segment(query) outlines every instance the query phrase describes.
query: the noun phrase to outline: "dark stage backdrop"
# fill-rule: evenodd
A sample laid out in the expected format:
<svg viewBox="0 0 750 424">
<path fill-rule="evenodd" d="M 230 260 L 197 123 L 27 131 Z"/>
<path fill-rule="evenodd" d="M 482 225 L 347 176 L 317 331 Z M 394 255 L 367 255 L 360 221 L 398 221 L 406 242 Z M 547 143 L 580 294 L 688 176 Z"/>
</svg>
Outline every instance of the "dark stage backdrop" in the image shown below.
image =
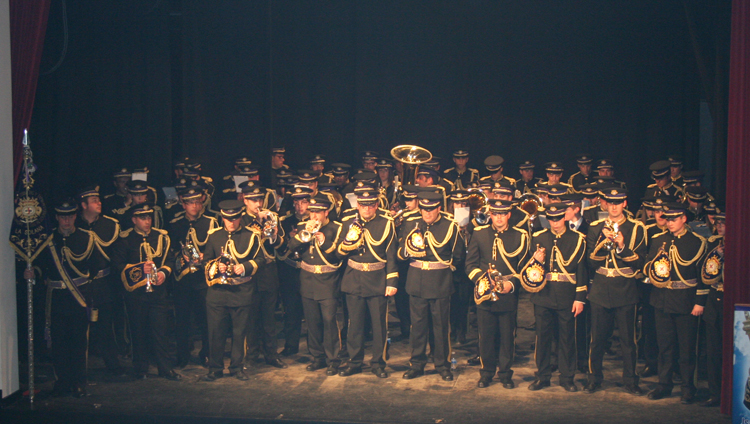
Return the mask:
<svg viewBox="0 0 750 424">
<path fill-rule="evenodd" d="M 573 2 L 529 1 L 239 1 L 218 0 L 146 1 L 83 0 L 68 4 L 69 46 L 61 68 L 40 80 L 32 130 L 36 142 L 41 184 L 57 195 L 89 178 L 107 185 L 114 166 L 149 166 L 159 183 L 167 183 L 173 158 L 182 154 L 200 159 L 210 177 L 225 175 L 235 155 L 251 155 L 265 167 L 272 145 L 286 145 L 290 166 L 303 166 L 311 154 L 326 153 L 330 162 L 345 161 L 357 166 L 359 152 L 370 148 L 386 154 L 396 144 L 418 144 L 449 161 L 451 149 L 466 146 L 472 153 L 471 166 L 479 167 L 484 156 L 497 153 L 506 158 L 506 174 L 517 178 L 517 163 L 529 159 L 540 165 L 554 159 L 564 160 L 567 178 L 575 169 L 574 154 L 584 151 L 615 160 L 617 178 L 627 181 L 638 200 L 649 181 L 647 165 L 672 153 L 685 155 L 687 168 L 697 166 L 700 84 L 682 2 L 642 0 L 626 2 L 583 0 Z M 53 1 L 41 72 L 53 65 L 61 53 L 63 28 L 59 3 Z"/>
</svg>

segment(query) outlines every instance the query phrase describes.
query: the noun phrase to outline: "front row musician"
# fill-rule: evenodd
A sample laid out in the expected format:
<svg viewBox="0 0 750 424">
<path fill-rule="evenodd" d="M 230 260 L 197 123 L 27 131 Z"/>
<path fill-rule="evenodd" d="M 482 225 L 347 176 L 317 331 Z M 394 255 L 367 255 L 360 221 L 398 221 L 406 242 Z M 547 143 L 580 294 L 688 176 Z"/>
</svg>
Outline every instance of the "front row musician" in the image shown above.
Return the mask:
<svg viewBox="0 0 750 424">
<path fill-rule="evenodd" d="M 579 391 L 574 382 L 576 366 L 576 325 L 575 318 L 583 311 L 587 293 L 586 242 L 585 237 L 582 233 L 569 229 L 565 217 L 567 207 L 566 203 L 554 203 L 547 206 L 546 216 L 551 228 L 534 233 L 531 242 L 531 249 L 535 249 L 532 258 L 521 272 L 521 283 L 525 289 L 531 293 L 530 299 L 534 307 L 536 330 L 535 358 L 538 371 L 534 382 L 530 383 L 529 390 L 535 391 L 550 386 L 552 370 L 551 357 L 553 341 L 557 340 L 557 355 L 560 374 L 559 385 L 569 392 Z"/>
<path fill-rule="evenodd" d="M 122 232 L 113 246 L 112 259 L 112 266 L 120 276 L 126 290 L 124 294 L 131 331 L 133 351 L 133 365 L 136 378 L 147 379 L 151 347 L 154 352 L 159 376 L 172 380 L 179 380 L 183 377 L 172 369 L 175 362 L 173 355 L 174 347 L 170 341 L 169 335 L 173 330 L 173 314 L 167 290 L 164 283 L 172 272 L 171 243 L 166 231 L 152 228 L 154 209 L 149 203 L 142 203 L 130 208 L 132 228 Z"/>
<path fill-rule="evenodd" d="M 489 386 L 496 370 L 498 377 L 504 388 L 511 389 L 515 387 L 512 377 L 513 373 L 511 369 L 514 354 L 518 299 L 520 287 L 518 278 L 519 272 L 527 260 L 529 252 L 529 237 L 527 231 L 511 226 L 509 222 L 513 205 L 509 200 L 493 199 L 488 202 L 491 224 L 475 227 L 469 245 L 466 261 L 466 272 L 470 280 L 475 283 L 474 296 L 477 306 L 477 320 L 480 340 L 479 351 L 481 361 L 480 378 L 477 387 L 484 388 Z"/>
<path fill-rule="evenodd" d="M 232 335 L 231 358 L 228 374 L 240 380 L 249 380 L 242 368 L 245 354 L 245 343 L 253 298 L 255 294 L 255 286 L 249 283 L 260 267 L 266 266 L 260 246 L 261 241 L 256 233 L 247 227 L 242 226 L 243 203 L 237 200 L 225 200 L 218 204 L 223 226 L 210 232 L 204 251 L 204 256 L 206 280 L 209 287 L 206 296 L 207 320 L 209 339 L 209 349 L 208 374 L 203 377 L 204 381 L 213 381 L 223 377 L 224 363 L 224 352 L 227 335 Z"/>
<path fill-rule="evenodd" d="M 619 337 L 622 349 L 624 391 L 634 395 L 643 395 L 635 369 L 637 356 L 635 341 L 636 312 L 638 300 L 637 277 L 647 255 L 646 232 L 642 222 L 633 220 L 625 215 L 627 204 L 627 190 L 619 187 L 604 188 L 600 195 L 607 205 L 608 217 L 591 223 L 587 237 L 587 252 L 590 269 L 594 274 L 588 297 L 591 308 L 591 338 L 588 381 L 583 392 L 590 394 L 600 389 L 603 379 L 603 362 L 606 345 L 612 334 L 615 321 L 619 330 Z"/>
<path fill-rule="evenodd" d="M 412 326 L 410 337 L 411 357 L 408 370 L 403 374 L 403 379 L 411 379 L 423 375 L 427 360 L 426 349 L 429 331 L 428 325 L 431 316 L 434 339 L 434 366 L 444 381 L 453 381 L 453 375 L 450 369 L 449 356 L 449 334 L 450 300 L 453 290 L 453 270 L 458 266 L 463 266 L 466 252 L 457 223 L 441 214 L 441 208 L 444 198 L 442 193 L 429 191 L 418 193 L 420 215 L 407 218 L 403 224 L 402 237 L 399 241 L 398 259 L 410 261 L 406 284 L 406 290 L 410 297 L 410 314 Z"/>
<path fill-rule="evenodd" d="M 302 201 L 308 203 L 307 208 L 309 219 L 297 224 L 294 236 L 290 238 L 287 245 L 289 257 L 297 254 L 300 258 L 299 286 L 304 314 L 308 329 L 307 343 L 309 352 L 313 357 L 312 362 L 306 366 L 306 371 L 315 371 L 327 367 L 326 376 L 337 375 L 340 361 L 338 357 L 340 338 L 339 328 L 336 319 L 336 314 L 340 292 L 338 271 L 341 263 L 336 251 L 341 234 L 341 223 L 329 220 L 330 198 L 322 195 L 310 198 L 311 191 L 298 191 L 293 194 L 295 203 Z"/>
<path fill-rule="evenodd" d="M 722 378 L 722 342 L 723 320 L 723 289 L 724 239 L 726 218 L 724 213 L 717 213 L 714 219 L 714 228 L 715 236 L 709 237 L 701 273 L 701 278 L 704 284 L 710 287 L 704 312 L 703 319 L 706 323 L 707 369 L 710 398 L 700 405 L 708 407 L 720 406 Z"/>
<path fill-rule="evenodd" d="M 687 229 L 686 207 L 680 203 L 666 203 L 664 207 L 663 217 L 667 219 L 667 230 L 653 237 L 650 241 L 650 249 L 644 269 L 644 273 L 654 287 L 650 294 L 650 304 L 654 307 L 657 337 L 659 349 L 659 361 L 658 365 L 659 381 L 657 387 L 648 393 L 648 398 L 655 400 L 670 396 L 673 388 L 673 374 L 675 370 L 675 363 L 679 363 L 679 369 L 682 379 L 681 404 L 690 404 L 694 400 L 696 389 L 693 378 L 696 367 L 696 342 L 699 317 L 703 312 L 709 290 L 699 283 L 701 275 L 701 262 L 706 246 L 706 240 Z"/>
</svg>

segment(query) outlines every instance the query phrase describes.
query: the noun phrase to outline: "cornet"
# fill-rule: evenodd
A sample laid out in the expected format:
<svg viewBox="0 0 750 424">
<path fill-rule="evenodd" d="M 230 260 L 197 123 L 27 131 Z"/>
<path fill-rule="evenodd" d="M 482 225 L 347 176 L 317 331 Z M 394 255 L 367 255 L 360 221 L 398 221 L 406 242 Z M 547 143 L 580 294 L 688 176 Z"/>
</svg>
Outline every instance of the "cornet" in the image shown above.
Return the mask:
<svg viewBox="0 0 750 424">
<path fill-rule="evenodd" d="M 147 262 L 151 262 L 153 265 L 150 273 L 146 274 L 146 287 L 145 292 L 149 293 L 153 292 L 153 285 L 158 279 L 158 271 L 154 262 L 153 264 L 153 256 L 151 253 L 151 248 L 147 246 L 146 250 Z"/>
<path fill-rule="evenodd" d="M 300 240 L 304 243 L 310 242 L 317 232 L 318 233 L 321 227 L 321 221 L 311 220 L 306 223 L 304 230 L 300 231 L 299 236 Z"/>
<path fill-rule="evenodd" d="M 181 250 L 183 255 L 188 258 L 188 263 L 191 273 L 198 271 L 198 266 L 201 262 L 200 252 L 198 250 L 194 245 L 192 241 L 188 238 L 184 244 L 181 241 Z"/>
<path fill-rule="evenodd" d="M 278 219 L 275 213 L 268 211 L 267 215 L 262 224 L 263 226 L 263 234 L 265 238 L 271 238 L 276 230 L 278 226 Z"/>
<path fill-rule="evenodd" d="M 234 268 L 237 263 L 236 259 L 222 248 L 222 252 L 218 260 L 218 262 L 223 264 L 227 267 L 225 272 L 220 274 L 220 284 L 232 284 L 232 280 L 231 276 L 234 272 Z"/>
<path fill-rule="evenodd" d="M 619 226 L 617 223 L 607 219 L 604 224 L 604 228 L 609 229 L 613 233 L 611 238 L 607 238 L 604 245 L 606 249 L 610 252 L 615 249 L 616 245 L 614 239 L 616 239 L 619 234 Z"/>
<path fill-rule="evenodd" d="M 491 297 L 492 301 L 497 301 L 499 298 L 498 293 L 502 293 L 505 289 L 503 280 L 502 279 L 502 274 L 498 271 L 492 266 L 488 273 L 492 287 Z"/>
</svg>

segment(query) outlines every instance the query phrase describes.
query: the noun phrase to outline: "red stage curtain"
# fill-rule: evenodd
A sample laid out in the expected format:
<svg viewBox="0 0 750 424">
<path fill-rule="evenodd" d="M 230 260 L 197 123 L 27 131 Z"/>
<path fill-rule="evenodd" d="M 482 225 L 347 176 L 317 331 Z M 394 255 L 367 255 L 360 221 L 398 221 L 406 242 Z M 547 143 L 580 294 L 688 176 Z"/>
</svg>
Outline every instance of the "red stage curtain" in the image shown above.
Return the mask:
<svg viewBox="0 0 750 424">
<path fill-rule="evenodd" d="M 10 0 L 11 53 L 12 71 L 12 95 L 14 167 L 14 187 L 18 179 L 22 162 L 22 148 L 23 130 L 30 125 L 39 73 L 39 68 L 45 36 L 49 11 L 50 0 Z"/>
<path fill-rule="evenodd" d="M 728 120 L 727 160 L 727 218 L 725 268 L 723 361 L 723 377 L 721 413 L 731 414 L 733 350 L 733 326 L 734 304 L 739 303 L 750 303 L 750 263 L 747 259 L 746 251 L 750 235 L 750 166 L 750 0 L 733 0 L 731 30 Z"/>
</svg>

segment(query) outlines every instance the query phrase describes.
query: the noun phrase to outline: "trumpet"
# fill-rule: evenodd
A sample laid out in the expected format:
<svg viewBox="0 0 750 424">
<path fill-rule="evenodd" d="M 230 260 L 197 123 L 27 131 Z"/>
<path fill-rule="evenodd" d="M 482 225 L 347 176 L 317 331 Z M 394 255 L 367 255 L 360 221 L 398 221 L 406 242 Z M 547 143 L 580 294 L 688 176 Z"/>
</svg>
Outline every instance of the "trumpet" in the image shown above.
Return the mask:
<svg viewBox="0 0 750 424">
<path fill-rule="evenodd" d="M 492 301 L 497 301 L 499 298 L 498 293 L 502 293 L 505 288 L 504 283 L 502 279 L 502 274 L 498 271 L 492 266 L 488 272 L 490 280 L 492 287 L 491 297 Z"/>
<path fill-rule="evenodd" d="M 265 238 L 271 238 L 276 230 L 278 226 L 278 219 L 275 213 L 270 211 L 266 211 L 268 212 L 265 218 L 262 223 L 263 229 L 263 234 Z"/>
<path fill-rule="evenodd" d="M 609 229 L 613 233 L 611 238 L 607 238 L 604 245 L 606 249 L 610 252 L 615 249 L 616 243 L 615 245 L 614 239 L 616 239 L 619 234 L 619 224 L 608 219 L 605 221 L 604 228 Z"/>
<path fill-rule="evenodd" d="M 189 237 L 184 244 L 180 242 L 182 255 L 188 258 L 188 265 L 192 274 L 198 270 L 198 266 L 201 262 L 200 252 L 198 250 L 195 246 Z"/>
<path fill-rule="evenodd" d="M 321 227 L 321 222 L 316 220 L 311 220 L 306 223 L 304 230 L 300 231 L 299 236 L 300 240 L 304 243 L 308 243 L 312 240 L 316 233 L 318 233 Z"/>
<path fill-rule="evenodd" d="M 146 287 L 145 292 L 149 293 L 153 292 L 153 285 L 158 279 L 158 271 L 154 262 L 153 261 L 153 256 L 152 251 L 150 246 L 146 246 L 146 261 L 152 263 L 151 272 L 146 274 Z"/>
<path fill-rule="evenodd" d="M 225 272 L 220 274 L 220 284 L 232 284 L 232 280 L 231 276 L 234 272 L 234 268 L 237 264 L 236 259 L 232 255 L 225 251 L 222 246 L 220 258 L 218 258 L 218 262 L 225 264 L 227 268 Z"/>
</svg>

